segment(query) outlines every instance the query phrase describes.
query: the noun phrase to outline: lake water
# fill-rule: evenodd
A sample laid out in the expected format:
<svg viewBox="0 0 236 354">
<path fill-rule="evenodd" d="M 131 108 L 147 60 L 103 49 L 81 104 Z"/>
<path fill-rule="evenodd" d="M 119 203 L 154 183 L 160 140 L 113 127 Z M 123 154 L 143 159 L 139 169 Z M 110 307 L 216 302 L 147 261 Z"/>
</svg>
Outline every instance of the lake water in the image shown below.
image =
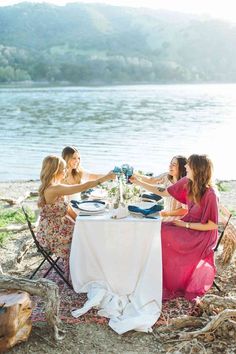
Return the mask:
<svg viewBox="0 0 236 354">
<path fill-rule="evenodd" d="M 82 164 L 84 168 L 95 172 L 105 172 L 122 163 L 129 163 L 136 169 L 158 173 L 166 171 L 171 157 L 176 154 L 183 154 L 187 156 L 193 153 L 207 153 L 212 159 L 215 166 L 215 177 L 221 179 L 236 179 L 236 160 L 235 156 L 236 124 L 236 85 L 232 84 L 225 85 L 162 85 L 120 86 L 92 88 L 84 87 L 28 88 L 0 88 L 0 136 L 1 140 L 0 161 L 0 181 L 8 180 L 39 179 L 42 159 L 49 154 L 59 154 L 65 145 L 75 145 L 80 149 L 82 157 Z"/>
</svg>

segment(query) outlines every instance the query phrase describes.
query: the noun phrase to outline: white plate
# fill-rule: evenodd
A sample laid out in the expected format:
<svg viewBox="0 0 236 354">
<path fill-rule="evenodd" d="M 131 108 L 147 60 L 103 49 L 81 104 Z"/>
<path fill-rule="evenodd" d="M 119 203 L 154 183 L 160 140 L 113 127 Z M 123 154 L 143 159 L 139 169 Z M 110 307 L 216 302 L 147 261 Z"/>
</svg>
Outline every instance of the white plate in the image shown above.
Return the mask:
<svg viewBox="0 0 236 354">
<path fill-rule="evenodd" d="M 106 190 L 100 189 L 96 189 L 92 191 L 89 196 L 92 199 L 105 199 L 107 197 L 107 193 L 108 194 Z"/>
<path fill-rule="evenodd" d="M 106 204 L 105 203 L 101 203 L 98 201 L 93 201 L 95 202 L 87 201 L 89 202 L 84 202 L 80 204 L 79 205 L 79 209 L 82 211 L 92 213 L 97 213 L 105 210 L 106 206 Z"/>
</svg>

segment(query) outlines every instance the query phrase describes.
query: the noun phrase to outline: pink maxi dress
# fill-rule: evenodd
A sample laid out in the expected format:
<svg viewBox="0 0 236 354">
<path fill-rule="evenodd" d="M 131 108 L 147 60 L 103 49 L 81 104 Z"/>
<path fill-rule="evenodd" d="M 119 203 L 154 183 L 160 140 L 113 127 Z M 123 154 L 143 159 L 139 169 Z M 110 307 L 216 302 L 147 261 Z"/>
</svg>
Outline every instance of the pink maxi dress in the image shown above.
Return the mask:
<svg viewBox="0 0 236 354">
<path fill-rule="evenodd" d="M 176 226 L 171 222 L 162 223 L 161 233 L 162 245 L 163 273 L 163 299 L 165 300 L 181 296 L 183 296 L 187 299 L 192 300 L 198 296 L 202 296 L 212 286 L 215 274 L 214 255 L 214 249 L 217 239 L 217 230 L 203 231 L 199 231 Z M 188 180 L 185 176 L 175 184 L 167 188 L 169 194 L 182 203 L 187 204 L 188 208 L 188 212 L 181 220 L 187 222 L 200 223 L 205 224 L 210 220 L 217 224 L 218 222 L 218 203 L 216 194 L 212 188 L 208 188 L 204 194 L 199 204 L 195 204 L 187 198 L 187 186 Z"/>
</svg>

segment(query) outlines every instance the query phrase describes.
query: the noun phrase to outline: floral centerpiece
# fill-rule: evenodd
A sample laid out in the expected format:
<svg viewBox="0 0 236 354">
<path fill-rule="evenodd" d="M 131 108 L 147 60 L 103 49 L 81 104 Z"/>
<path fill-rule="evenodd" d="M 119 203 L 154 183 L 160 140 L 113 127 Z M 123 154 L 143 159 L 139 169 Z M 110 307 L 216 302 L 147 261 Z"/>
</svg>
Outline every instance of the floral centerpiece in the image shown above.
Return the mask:
<svg viewBox="0 0 236 354">
<path fill-rule="evenodd" d="M 114 209 L 122 208 L 127 207 L 127 203 L 136 202 L 140 197 L 140 186 L 133 185 L 129 182 L 129 178 L 133 175 L 133 168 L 127 164 L 125 164 L 120 167 L 115 167 L 113 171 L 117 174 L 117 180 L 110 183 L 103 184 L 102 188 L 106 189 L 108 194 L 108 198 Z"/>
</svg>

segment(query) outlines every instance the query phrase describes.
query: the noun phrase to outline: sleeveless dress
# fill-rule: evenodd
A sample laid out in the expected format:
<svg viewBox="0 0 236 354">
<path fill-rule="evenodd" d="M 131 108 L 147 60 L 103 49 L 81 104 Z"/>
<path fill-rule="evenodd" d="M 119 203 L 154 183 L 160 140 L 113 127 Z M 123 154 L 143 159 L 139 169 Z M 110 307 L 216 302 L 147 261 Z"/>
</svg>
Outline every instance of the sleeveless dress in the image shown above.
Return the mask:
<svg viewBox="0 0 236 354">
<path fill-rule="evenodd" d="M 163 197 L 164 203 L 164 207 L 163 211 L 171 211 L 182 208 L 187 208 L 186 205 L 181 203 L 172 196 L 167 196 L 169 197 Z M 162 184 L 165 189 L 173 185 L 173 181 L 172 183 L 168 178 L 168 174 L 166 173 L 160 176 L 163 180 L 161 184 Z M 181 219 L 182 216 L 176 216 L 178 215 L 174 216 L 168 216 L 162 217 L 162 221 L 166 222 L 167 221 L 172 221 L 174 220 Z"/>
<path fill-rule="evenodd" d="M 163 299 L 168 299 L 183 296 L 191 301 L 198 296 L 202 296 L 212 286 L 215 274 L 214 255 L 214 249 L 217 239 L 217 230 L 201 231 L 189 229 L 177 226 L 170 222 L 164 222 L 161 229 L 162 249 L 163 277 Z M 181 219 L 186 222 L 200 223 L 205 224 L 210 220 L 216 224 L 218 223 L 218 204 L 217 197 L 213 188 L 208 188 L 204 194 L 198 205 L 187 199 L 187 184 L 188 180 L 185 176 L 175 184 L 168 188 L 168 192 L 177 200 L 188 205 L 188 213 Z"/>
<path fill-rule="evenodd" d="M 37 228 L 36 237 L 40 244 L 44 247 L 48 249 L 54 254 L 59 257 L 66 259 L 69 257 L 71 243 L 74 227 L 74 222 L 68 218 L 67 213 L 67 208 L 68 204 L 64 201 L 64 197 L 59 197 L 54 204 L 47 204 L 41 209 L 40 214 L 40 218 L 39 223 Z"/>
</svg>

